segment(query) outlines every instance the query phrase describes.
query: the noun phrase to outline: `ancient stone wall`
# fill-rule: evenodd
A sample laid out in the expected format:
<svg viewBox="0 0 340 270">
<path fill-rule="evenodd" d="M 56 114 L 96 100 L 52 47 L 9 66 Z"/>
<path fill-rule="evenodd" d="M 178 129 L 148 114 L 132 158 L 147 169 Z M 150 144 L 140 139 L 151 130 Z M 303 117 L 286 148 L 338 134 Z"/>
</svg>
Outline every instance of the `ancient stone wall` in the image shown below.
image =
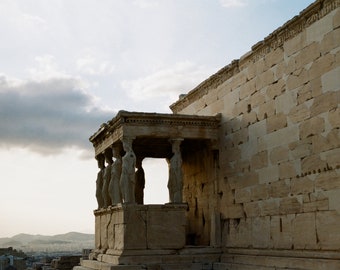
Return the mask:
<svg viewBox="0 0 340 270">
<path fill-rule="evenodd" d="M 216 206 L 221 216 L 221 232 L 222 246 L 229 248 L 239 248 L 300 250 L 339 251 L 340 247 L 340 81 L 340 1 L 320 1 L 313 4 L 262 41 L 255 45 L 250 52 L 219 71 L 170 107 L 175 113 L 205 115 L 212 115 L 222 112 L 222 130 L 220 140 L 218 182 L 215 186 L 206 176 L 213 173 L 213 166 L 209 166 L 208 172 L 197 171 L 197 168 L 204 168 L 202 159 L 193 157 L 184 170 L 186 175 L 184 196 L 194 210 L 188 215 L 192 226 L 202 226 L 202 218 L 209 222 Z M 203 159 L 205 153 L 198 153 Z"/>
</svg>

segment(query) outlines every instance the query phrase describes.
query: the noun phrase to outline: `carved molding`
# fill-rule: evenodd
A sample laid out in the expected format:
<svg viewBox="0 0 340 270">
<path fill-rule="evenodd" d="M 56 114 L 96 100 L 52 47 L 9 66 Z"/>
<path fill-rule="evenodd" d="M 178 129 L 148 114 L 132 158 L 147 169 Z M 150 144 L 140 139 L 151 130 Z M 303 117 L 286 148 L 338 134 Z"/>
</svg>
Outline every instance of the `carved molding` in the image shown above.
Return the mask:
<svg viewBox="0 0 340 270">
<path fill-rule="evenodd" d="M 279 47 L 283 46 L 284 42 L 296 36 L 309 26 L 322 18 L 326 15 L 340 6 L 340 0 L 317 0 L 305 9 L 301 11 L 299 15 L 294 17 L 269 35 L 261 41 L 252 46 L 251 51 L 246 54 L 241 60 L 233 60 L 232 63 L 226 66 L 204 81 L 182 98 L 176 102 L 170 105 L 170 109 L 175 113 L 179 112 L 195 101 L 201 98 L 208 93 L 209 90 L 215 88 L 239 72 L 240 72 L 240 68 L 239 61 L 253 63 L 264 57 L 265 55 Z"/>
<path fill-rule="evenodd" d="M 220 125 L 220 115 L 212 116 L 183 115 L 175 114 L 146 113 L 119 111 L 117 115 L 111 120 L 106 123 L 102 124 L 100 128 L 89 139 L 90 141 L 96 149 L 104 149 L 109 141 L 113 143 L 124 136 L 121 126 L 141 126 L 150 127 L 154 126 L 171 127 L 187 127 L 211 129 L 218 129 Z"/>
</svg>

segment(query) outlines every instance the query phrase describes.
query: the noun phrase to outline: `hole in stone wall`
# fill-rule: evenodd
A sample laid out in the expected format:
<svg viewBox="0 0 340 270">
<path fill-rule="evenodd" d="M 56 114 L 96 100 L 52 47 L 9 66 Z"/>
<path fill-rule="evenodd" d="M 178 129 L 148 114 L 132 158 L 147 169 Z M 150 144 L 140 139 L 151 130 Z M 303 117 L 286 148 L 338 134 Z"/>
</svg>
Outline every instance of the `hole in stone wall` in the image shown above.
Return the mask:
<svg viewBox="0 0 340 270">
<path fill-rule="evenodd" d="M 167 186 L 168 178 L 168 164 L 166 160 L 167 159 L 145 158 L 142 163 L 143 168 L 145 173 L 145 177 L 144 200 L 144 204 L 163 204 L 169 202 L 169 195 Z"/>
</svg>

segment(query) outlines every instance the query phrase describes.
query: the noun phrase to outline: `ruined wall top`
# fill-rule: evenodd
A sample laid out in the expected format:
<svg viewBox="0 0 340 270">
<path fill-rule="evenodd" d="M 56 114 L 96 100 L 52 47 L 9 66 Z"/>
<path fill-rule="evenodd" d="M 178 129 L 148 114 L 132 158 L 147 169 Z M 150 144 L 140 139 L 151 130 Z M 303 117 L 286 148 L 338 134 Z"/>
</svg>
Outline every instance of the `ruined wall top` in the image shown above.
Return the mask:
<svg viewBox="0 0 340 270">
<path fill-rule="evenodd" d="M 279 47 L 283 46 L 284 42 L 296 36 L 309 26 L 340 6 L 340 0 L 317 0 L 293 18 L 277 29 L 261 41 L 252 46 L 251 50 L 240 58 L 241 59 L 234 60 L 228 65 L 224 67 L 197 86 L 186 95 L 171 105 L 170 108 L 174 113 L 178 113 L 190 104 L 206 95 L 209 90 L 215 88 L 241 71 L 245 67 L 248 62 L 253 63 L 262 58 L 267 54 Z"/>
</svg>

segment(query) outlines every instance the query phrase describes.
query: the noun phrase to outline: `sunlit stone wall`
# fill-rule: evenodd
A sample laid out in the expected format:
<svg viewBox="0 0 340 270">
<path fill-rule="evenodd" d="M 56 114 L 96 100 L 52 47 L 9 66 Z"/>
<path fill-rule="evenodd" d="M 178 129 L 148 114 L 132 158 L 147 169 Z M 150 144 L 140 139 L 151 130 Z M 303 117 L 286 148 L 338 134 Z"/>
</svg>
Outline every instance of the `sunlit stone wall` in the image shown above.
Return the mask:
<svg viewBox="0 0 340 270">
<path fill-rule="evenodd" d="M 220 226 L 222 246 L 233 248 L 283 249 L 290 250 L 340 250 L 340 107 L 340 50 L 339 46 L 340 34 L 340 18 L 339 1 L 318 1 L 309 8 L 274 32 L 261 42 L 253 46 L 251 51 L 218 72 L 170 107 L 175 113 L 205 115 L 212 115 L 222 112 L 222 130 L 220 138 L 217 184 L 214 179 L 214 164 L 206 165 L 204 159 L 213 153 L 200 152 L 194 157 L 186 159 L 184 191 L 184 201 L 188 201 L 191 209 L 188 216 L 192 227 L 197 227 L 194 231 L 201 233 L 202 243 L 206 244 L 209 240 L 210 225 L 216 208 L 221 217 L 221 223 L 214 230 Z M 219 233 L 212 232 L 215 236 Z"/>
</svg>

